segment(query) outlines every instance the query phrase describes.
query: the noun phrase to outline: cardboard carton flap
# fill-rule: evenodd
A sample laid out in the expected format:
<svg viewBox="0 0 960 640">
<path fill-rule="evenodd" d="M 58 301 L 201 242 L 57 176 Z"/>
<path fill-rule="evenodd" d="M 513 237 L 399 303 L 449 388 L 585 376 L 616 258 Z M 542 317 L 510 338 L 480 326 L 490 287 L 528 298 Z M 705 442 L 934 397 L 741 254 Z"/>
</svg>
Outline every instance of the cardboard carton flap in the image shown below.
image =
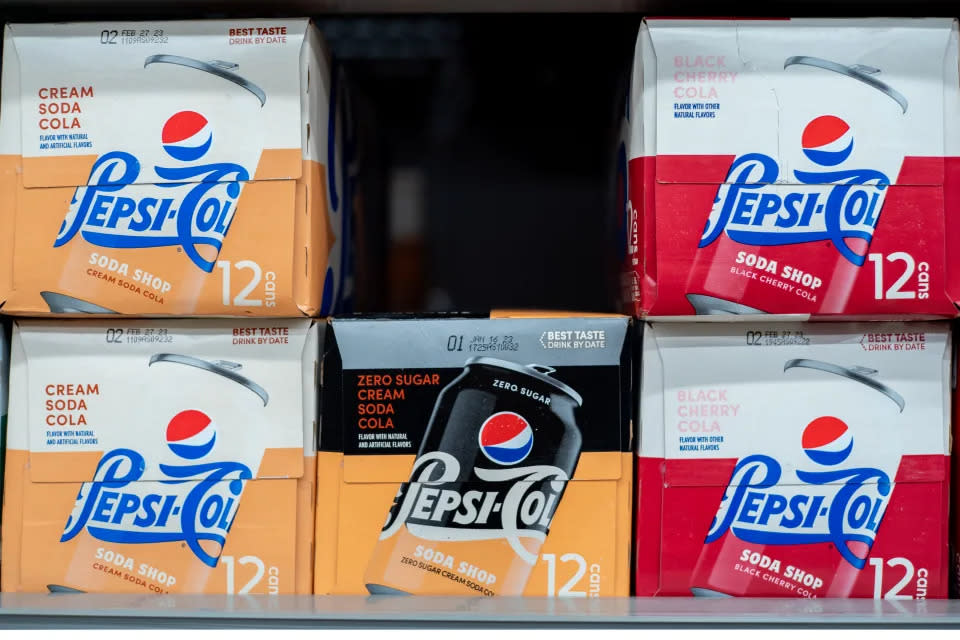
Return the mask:
<svg viewBox="0 0 960 640">
<path fill-rule="evenodd" d="M 141 481 L 209 481 L 303 477 L 305 451 L 315 415 L 307 385 L 296 382 L 312 371 L 315 355 L 305 353 L 305 345 L 317 346 L 316 331 L 309 320 L 259 320 L 97 322 L 93 321 L 17 321 L 13 340 L 22 346 L 23 362 L 17 364 L 30 381 L 12 403 L 25 408 L 23 424 L 13 428 L 27 431 L 31 479 L 36 482 Z M 273 344 L 257 343 L 258 337 L 273 336 Z"/>
<path fill-rule="evenodd" d="M 96 185 L 115 191 L 118 185 L 241 181 L 300 177 L 307 116 L 302 107 L 307 71 L 300 61 L 307 19 L 125 23 L 9 24 L 5 36 L 13 41 L 19 63 L 20 134 L 25 187 L 42 187 Z"/>
<path fill-rule="evenodd" d="M 738 486 L 762 491 L 764 487 L 806 485 L 812 492 L 817 486 L 844 484 L 880 485 L 891 482 L 945 482 L 949 468 L 949 373 L 952 353 L 948 325 L 939 323 L 752 323 L 743 325 L 651 323 L 645 332 L 642 377 L 640 458 L 662 460 L 661 478 L 666 486 Z"/>
<path fill-rule="evenodd" d="M 621 455 L 630 449 L 630 320 L 622 316 L 572 316 L 565 314 L 515 315 L 496 318 L 334 319 L 323 371 L 324 408 L 319 449 L 344 452 L 344 481 L 348 483 L 407 483 L 420 450 L 448 452 L 457 458 L 461 478 L 469 465 L 491 464 L 519 470 L 529 465 L 556 465 L 576 481 L 618 479 L 622 475 Z M 515 446 L 527 451 L 512 458 Z"/>
<path fill-rule="evenodd" d="M 816 190 L 814 185 L 851 184 L 943 185 L 946 107 L 960 88 L 948 80 L 957 64 L 956 23 L 949 19 L 909 20 L 875 19 L 825 20 L 654 20 L 649 21 L 640 36 L 655 57 L 655 113 L 644 113 L 644 125 L 654 140 L 657 180 L 662 183 L 751 184 L 791 185 L 790 190 Z"/>
</svg>

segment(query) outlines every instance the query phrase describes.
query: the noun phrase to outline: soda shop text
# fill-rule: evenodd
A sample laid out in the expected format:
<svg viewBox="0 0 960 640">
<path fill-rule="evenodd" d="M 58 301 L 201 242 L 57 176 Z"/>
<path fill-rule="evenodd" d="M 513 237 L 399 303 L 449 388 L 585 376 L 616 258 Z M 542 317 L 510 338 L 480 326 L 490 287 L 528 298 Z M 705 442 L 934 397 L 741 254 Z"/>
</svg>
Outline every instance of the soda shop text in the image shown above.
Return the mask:
<svg viewBox="0 0 960 640">
<path fill-rule="evenodd" d="M 823 281 L 820 277 L 791 265 L 780 266 L 777 260 L 769 259 L 747 251 L 739 251 L 734 264 L 730 269 L 731 274 L 745 278 L 757 280 L 762 283 L 785 291 L 814 302 L 817 300 L 816 291 L 823 286 Z"/>
<path fill-rule="evenodd" d="M 147 270 L 138 268 L 131 268 L 130 264 L 107 255 L 92 251 L 88 259 L 87 276 L 121 288 L 135 295 L 139 295 L 159 304 L 164 304 L 164 296 L 172 290 L 172 283 Z"/>
<path fill-rule="evenodd" d="M 734 569 L 739 572 L 746 573 L 777 586 L 794 592 L 798 595 L 809 598 L 816 597 L 816 591 L 825 585 L 823 579 L 815 574 L 789 564 L 784 567 L 780 560 L 750 549 L 743 549 L 739 558 L 739 562 L 734 564 Z"/>
<path fill-rule="evenodd" d="M 434 573 L 466 587 L 481 594 L 490 596 L 497 595 L 491 588 L 497 581 L 496 575 L 466 561 L 457 562 L 453 555 L 422 545 L 417 545 L 413 557 L 405 556 L 401 557 L 401 564 L 409 565 L 430 573 Z"/>
<path fill-rule="evenodd" d="M 176 577 L 145 562 L 137 562 L 134 558 L 100 546 L 96 551 L 93 569 L 132 583 L 155 593 L 169 593 L 169 589 L 177 583 Z"/>
</svg>

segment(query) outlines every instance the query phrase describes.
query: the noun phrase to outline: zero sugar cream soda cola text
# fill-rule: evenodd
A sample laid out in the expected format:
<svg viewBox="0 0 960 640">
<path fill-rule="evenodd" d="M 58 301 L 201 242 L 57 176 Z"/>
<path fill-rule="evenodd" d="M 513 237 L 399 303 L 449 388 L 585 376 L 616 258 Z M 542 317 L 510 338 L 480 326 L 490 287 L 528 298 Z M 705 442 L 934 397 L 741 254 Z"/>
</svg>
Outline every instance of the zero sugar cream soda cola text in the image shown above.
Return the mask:
<svg viewBox="0 0 960 640">
<path fill-rule="evenodd" d="M 0 293 L 6 311 L 16 313 L 119 313 L 153 315 L 328 315 L 343 305 L 349 284 L 348 250 L 352 182 L 347 174 L 343 73 L 331 70 L 329 53 L 315 26 L 306 19 L 129 23 L 13 24 L 5 28 L 0 125 L 0 221 L 11 259 L 0 273 Z"/>
<path fill-rule="evenodd" d="M 317 385 L 316 372 L 321 326 L 310 320 L 261 320 L 91 321 L 16 321 L 12 341 L 11 419 L 6 457 L 2 533 L 2 591 L 64 591 L 154 593 L 311 593 Z"/>
<path fill-rule="evenodd" d="M 329 349 L 324 361 L 324 411 L 319 460 L 315 593 L 589 596 L 628 595 L 631 471 L 629 457 L 630 424 L 629 319 L 622 317 L 543 316 L 537 317 L 467 317 L 333 320 Z"/>
<path fill-rule="evenodd" d="M 687 325 L 656 323 L 647 325 L 644 338 L 637 506 L 636 595 L 922 598 L 947 597 L 950 340 L 948 323 L 745 324 Z"/>
<path fill-rule="evenodd" d="M 618 196 L 623 302 L 633 313 L 654 316 L 705 314 L 795 314 L 806 316 L 956 315 L 958 275 L 948 259 L 956 244 L 946 233 L 956 192 L 952 175 L 957 161 L 958 73 L 957 25 L 954 20 L 695 20 L 649 19 L 641 26 L 621 137 Z"/>
</svg>

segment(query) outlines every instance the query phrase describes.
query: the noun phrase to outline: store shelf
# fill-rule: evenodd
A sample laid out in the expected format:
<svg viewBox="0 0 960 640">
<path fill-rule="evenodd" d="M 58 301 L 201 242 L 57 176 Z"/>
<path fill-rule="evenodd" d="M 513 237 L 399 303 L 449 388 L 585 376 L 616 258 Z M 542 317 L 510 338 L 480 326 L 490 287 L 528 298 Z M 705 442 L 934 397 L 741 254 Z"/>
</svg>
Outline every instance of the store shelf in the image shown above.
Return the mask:
<svg viewBox="0 0 960 640">
<path fill-rule="evenodd" d="M 69 594 L 0 594 L 0 628 L 33 627 L 87 628 L 96 627 L 275 627 L 298 628 L 343 627 L 353 628 L 438 626 L 443 627 L 586 627 L 662 627 L 666 626 L 757 627 L 783 626 L 824 627 L 846 626 L 867 627 L 960 627 L 960 601 L 911 601 L 648 598 L 568 599 L 525 598 L 381 597 L 340 596 L 330 597 L 290 596 L 159 596 Z"/>
</svg>

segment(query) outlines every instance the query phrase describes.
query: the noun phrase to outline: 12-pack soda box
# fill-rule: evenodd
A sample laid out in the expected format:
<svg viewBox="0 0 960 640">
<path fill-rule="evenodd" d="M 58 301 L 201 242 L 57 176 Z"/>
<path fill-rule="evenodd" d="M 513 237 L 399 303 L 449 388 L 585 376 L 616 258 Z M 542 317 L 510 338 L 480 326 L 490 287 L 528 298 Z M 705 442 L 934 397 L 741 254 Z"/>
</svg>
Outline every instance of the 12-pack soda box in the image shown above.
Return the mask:
<svg viewBox="0 0 960 640">
<path fill-rule="evenodd" d="M 643 343 L 636 521 L 636 595 L 921 598 L 947 597 L 950 460 L 951 345 L 949 323 L 738 323 L 651 323 L 646 326 Z"/>
<path fill-rule="evenodd" d="M 348 318 L 332 320 L 322 366 L 323 394 L 318 460 L 315 593 L 357 594 L 598 596 L 629 595 L 632 481 L 631 438 L 631 322 L 623 316 L 574 316 L 506 317 L 492 317 Z"/>
<path fill-rule="evenodd" d="M 343 306 L 351 285 L 349 242 L 353 186 L 342 69 L 331 67 L 331 55 L 316 26 L 307 19 L 272 19 L 36 24 L 12 24 L 5 26 L 0 123 L 0 292 L 5 312 L 20 314 L 96 314 L 260 316 L 329 315 Z"/>
<path fill-rule="evenodd" d="M 16 320 L 12 336 L 10 406 L 4 487 L 0 587 L 5 592 L 48 592 L 286 594 L 311 592 L 316 468 L 317 372 L 323 323 L 302 319 L 60 320 Z"/>
<path fill-rule="evenodd" d="M 955 316 L 960 284 L 960 221 L 960 119 L 957 25 L 952 19 L 744 20 L 647 19 L 640 28 L 619 151 L 618 209 L 622 300 L 629 313 L 652 316 L 788 314 L 804 318 L 893 319 Z"/>
</svg>

